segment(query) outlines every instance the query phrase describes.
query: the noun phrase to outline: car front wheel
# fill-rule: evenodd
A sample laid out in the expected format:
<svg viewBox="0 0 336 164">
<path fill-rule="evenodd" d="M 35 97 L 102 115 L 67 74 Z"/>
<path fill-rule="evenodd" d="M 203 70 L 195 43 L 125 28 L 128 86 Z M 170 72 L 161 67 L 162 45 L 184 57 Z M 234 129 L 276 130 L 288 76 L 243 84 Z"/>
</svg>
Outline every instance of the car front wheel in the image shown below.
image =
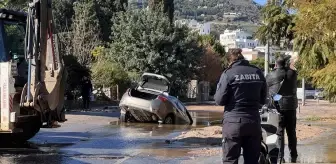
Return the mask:
<svg viewBox="0 0 336 164">
<path fill-rule="evenodd" d="M 121 122 L 128 122 L 130 118 L 130 116 L 129 112 L 125 112 L 127 113 L 120 113 L 120 118 L 119 118 Z"/>
</svg>

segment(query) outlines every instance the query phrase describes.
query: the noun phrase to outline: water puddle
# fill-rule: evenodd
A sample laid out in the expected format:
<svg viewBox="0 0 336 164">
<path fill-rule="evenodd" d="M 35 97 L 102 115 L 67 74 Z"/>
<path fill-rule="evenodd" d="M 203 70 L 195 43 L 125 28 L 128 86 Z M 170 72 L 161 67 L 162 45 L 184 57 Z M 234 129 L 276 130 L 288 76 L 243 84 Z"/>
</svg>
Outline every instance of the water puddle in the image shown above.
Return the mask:
<svg viewBox="0 0 336 164">
<path fill-rule="evenodd" d="M 133 143 L 136 144 L 137 150 L 140 154 L 145 156 L 150 155 L 160 156 L 167 157 L 181 157 L 188 156 L 188 152 L 190 152 L 190 149 L 197 148 L 202 148 L 208 146 L 204 144 L 189 143 L 179 142 L 170 143 L 170 139 L 179 136 L 183 131 L 187 131 L 192 129 L 205 127 L 215 125 L 220 125 L 222 118 L 222 114 L 214 112 L 200 111 L 195 112 L 190 112 L 193 119 L 193 125 L 170 125 L 154 123 L 122 123 L 118 121 L 111 122 L 109 127 L 115 129 L 119 131 L 120 138 L 124 140 L 130 140 L 126 143 L 131 144 Z"/>
<path fill-rule="evenodd" d="M 298 151 L 299 157 L 298 159 L 300 163 L 336 163 L 336 135 L 334 131 L 334 134 L 329 135 L 312 142 L 304 144 L 299 144 L 298 147 Z M 286 153 L 289 154 L 289 152 Z"/>
<path fill-rule="evenodd" d="M 185 157 L 189 155 L 190 149 L 182 148 L 177 148 L 179 149 L 173 148 L 162 148 L 158 149 L 146 149 L 141 153 L 138 155 L 147 156 L 156 156 L 163 157 L 176 158 L 180 158 Z"/>
<path fill-rule="evenodd" d="M 57 155 L 61 154 L 57 151 L 61 148 L 73 145 L 73 143 L 55 143 L 37 144 L 29 142 L 27 142 L 23 144 L 11 144 L 1 145 L 0 150 L 0 156 L 3 157 L 8 157 L 17 155 L 24 156 L 30 156 L 53 155 Z"/>
<path fill-rule="evenodd" d="M 219 125 L 221 124 L 222 116 L 221 114 L 213 112 L 199 111 L 197 112 L 190 112 L 191 117 L 192 115 L 193 120 L 193 124 L 191 125 L 170 125 L 166 124 L 150 123 L 122 123 L 118 121 L 114 121 L 110 122 L 110 127 L 113 128 L 117 128 L 121 129 L 125 132 L 133 133 L 133 136 L 135 132 L 140 133 L 146 133 L 151 135 L 149 136 L 172 136 L 180 134 L 180 132 L 188 130 L 195 128 L 200 128 L 208 126 Z"/>
<path fill-rule="evenodd" d="M 222 113 L 216 112 L 198 111 L 196 112 L 190 112 L 190 114 L 192 117 L 194 122 L 192 126 L 195 127 L 209 126 L 214 125 L 220 125 L 223 117 Z"/>
<path fill-rule="evenodd" d="M 133 136 L 141 134 L 149 140 L 152 140 L 142 145 L 137 148 L 141 155 L 146 156 L 153 156 L 172 158 L 181 158 L 191 156 L 190 152 L 197 149 L 210 148 L 212 146 L 210 145 L 192 143 L 176 142 L 173 144 L 167 139 L 171 139 L 181 134 L 181 132 L 193 129 L 216 125 L 220 125 L 222 118 L 222 114 L 215 112 L 199 111 L 190 113 L 194 121 L 193 125 L 167 125 L 153 124 L 131 123 L 124 123 L 114 122 L 110 125 L 115 128 L 124 129 L 125 135 L 131 135 Z M 299 143 L 298 147 L 299 157 L 298 159 L 300 163 L 336 163 L 336 134 L 332 134 L 322 138 L 316 141 L 308 143 Z M 336 130 L 336 124 L 322 124 L 317 126 L 322 126 L 330 128 Z M 289 160 L 288 153 L 289 155 L 288 149 L 286 144 L 285 159 Z M 218 144 L 217 146 L 212 147 L 213 148 L 219 148 Z M 317 125 L 312 123 L 308 124 Z"/>
</svg>

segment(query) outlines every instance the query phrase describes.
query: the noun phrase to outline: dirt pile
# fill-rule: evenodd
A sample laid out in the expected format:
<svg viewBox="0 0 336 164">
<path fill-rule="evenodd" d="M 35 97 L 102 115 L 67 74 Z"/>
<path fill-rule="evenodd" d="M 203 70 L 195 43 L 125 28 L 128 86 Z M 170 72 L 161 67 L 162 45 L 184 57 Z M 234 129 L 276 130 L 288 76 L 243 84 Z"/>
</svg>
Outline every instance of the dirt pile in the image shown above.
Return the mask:
<svg viewBox="0 0 336 164">
<path fill-rule="evenodd" d="M 196 143 L 214 145 L 219 145 L 221 144 L 222 134 L 222 127 L 218 126 L 211 126 L 209 127 L 192 129 L 192 130 L 184 132 L 172 141 L 176 141 L 188 143 Z M 298 124 L 296 129 L 297 133 L 297 137 L 298 141 L 302 141 L 302 140 L 315 138 L 317 137 L 324 132 L 328 130 L 327 128 L 320 127 L 316 126 L 312 126 L 309 124 Z"/>
<path fill-rule="evenodd" d="M 189 152 L 188 153 L 195 156 L 213 156 L 220 155 L 221 152 L 222 154 L 222 149 L 217 147 L 213 148 L 206 148 L 196 149 Z"/>
<path fill-rule="evenodd" d="M 211 126 L 209 127 L 193 129 L 189 131 L 184 132 L 180 135 L 172 140 L 170 143 L 177 142 L 182 142 L 190 144 L 196 144 L 203 145 L 214 146 L 216 147 L 211 147 L 196 149 L 190 150 L 189 154 L 197 156 L 210 156 L 219 155 L 221 152 L 222 130 L 222 126 Z M 315 139 L 328 130 L 327 128 L 324 128 L 316 126 L 312 126 L 309 124 L 303 124 L 299 123 L 301 124 L 297 124 L 297 139 L 298 141 L 302 141 L 308 139 Z M 286 138 L 285 141 L 287 144 L 287 136 L 285 135 Z"/>
<path fill-rule="evenodd" d="M 308 139 L 314 139 L 318 137 L 322 134 L 328 130 L 328 128 L 325 128 L 317 126 L 312 126 L 309 124 L 298 124 L 296 130 L 297 135 L 297 139 L 298 141 L 302 141 Z M 287 137 L 286 140 L 287 142 Z"/>
<path fill-rule="evenodd" d="M 211 127 L 200 128 L 189 130 L 191 131 L 184 132 L 180 135 L 172 140 L 175 141 L 187 143 L 192 144 L 197 144 L 216 145 L 221 145 L 222 135 L 222 127 L 218 126 L 209 126 Z"/>
</svg>

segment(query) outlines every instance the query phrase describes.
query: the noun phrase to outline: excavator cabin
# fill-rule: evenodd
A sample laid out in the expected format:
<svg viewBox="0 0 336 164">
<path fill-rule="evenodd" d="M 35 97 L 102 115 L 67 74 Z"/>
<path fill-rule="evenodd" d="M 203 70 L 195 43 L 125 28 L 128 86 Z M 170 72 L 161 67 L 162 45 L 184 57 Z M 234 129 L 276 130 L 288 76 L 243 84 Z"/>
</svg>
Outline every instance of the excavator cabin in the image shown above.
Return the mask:
<svg viewBox="0 0 336 164">
<path fill-rule="evenodd" d="M 25 59 L 25 32 L 27 15 L 22 12 L 12 11 L 4 9 L 0 9 L 0 56 L 1 62 L 7 62 L 12 61 L 13 63 L 12 67 L 13 69 L 11 73 L 15 81 L 15 85 L 14 83 L 15 90 L 21 94 L 22 89 L 27 81 L 28 79 L 28 64 Z"/>
</svg>

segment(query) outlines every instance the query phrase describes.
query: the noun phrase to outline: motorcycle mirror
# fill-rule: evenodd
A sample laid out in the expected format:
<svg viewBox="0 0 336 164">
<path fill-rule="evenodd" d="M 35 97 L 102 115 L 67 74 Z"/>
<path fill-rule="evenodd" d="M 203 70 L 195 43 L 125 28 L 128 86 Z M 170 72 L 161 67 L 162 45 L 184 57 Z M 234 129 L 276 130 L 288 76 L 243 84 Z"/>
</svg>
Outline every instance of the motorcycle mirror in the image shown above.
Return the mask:
<svg viewBox="0 0 336 164">
<path fill-rule="evenodd" d="M 279 101 L 282 97 L 282 95 L 278 94 L 277 94 L 273 96 L 273 100 L 275 101 Z"/>
</svg>

